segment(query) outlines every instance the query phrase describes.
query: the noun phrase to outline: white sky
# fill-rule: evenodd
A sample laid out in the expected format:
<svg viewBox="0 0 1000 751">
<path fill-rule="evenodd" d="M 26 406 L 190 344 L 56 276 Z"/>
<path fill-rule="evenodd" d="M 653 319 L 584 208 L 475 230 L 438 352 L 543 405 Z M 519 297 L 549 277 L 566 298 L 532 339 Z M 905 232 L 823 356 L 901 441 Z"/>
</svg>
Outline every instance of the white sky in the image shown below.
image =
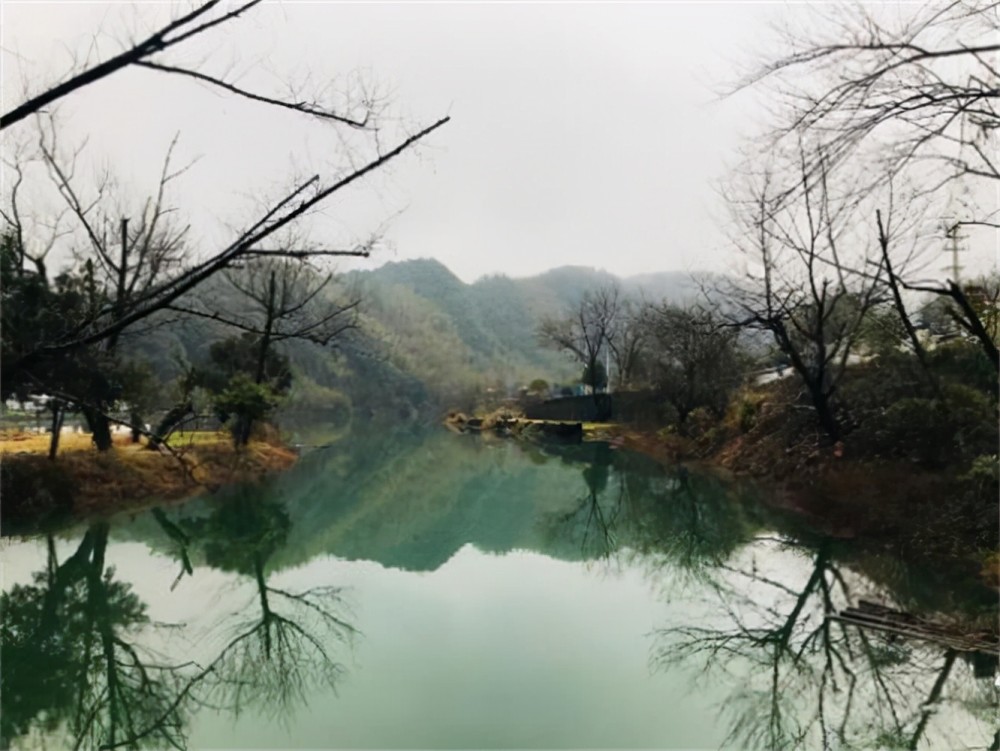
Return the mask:
<svg viewBox="0 0 1000 751">
<path fill-rule="evenodd" d="M 782 6 L 737 4 L 437 4 L 280 2 L 255 11 L 212 36 L 209 69 L 222 72 L 234 62 L 242 84 L 267 87 L 307 71 L 320 81 L 361 68 L 392 93 L 391 106 L 411 128 L 450 113 L 453 118 L 422 150 L 329 208 L 315 237 L 338 242 L 362 236 L 404 208 L 389 227 L 380 260 L 433 256 L 468 281 L 491 271 L 522 275 L 565 264 L 599 266 L 620 274 L 720 267 L 723 236 L 713 229 L 714 179 L 721 175 L 743 125 L 737 102 L 716 103 L 712 87 L 733 76 L 732 60 L 749 57 L 766 19 Z M 288 184 L 291 157 L 303 172 L 317 170 L 317 161 L 336 164 L 339 146 L 328 129 L 208 92 L 198 84 L 149 71 L 129 69 L 66 99 L 59 107 L 62 141 L 67 145 L 89 136 L 87 158 L 112 164 L 114 173 L 137 193 L 148 192 L 170 138 L 179 130 L 181 156 L 202 156 L 173 198 L 207 241 L 222 241 L 219 222 L 236 223 L 249 215 L 252 203 Z M 4 109 L 20 99 L 22 80 L 34 87 L 63 75 L 100 29 L 98 54 L 112 55 L 131 29 L 137 35 L 180 8 L 177 4 L 3 1 Z M 171 59 L 196 60 L 201 55 L 178 50 Z"/>
<path fill-rule="evenodd" d="M 803 9 L 779 3 L 680 3 L 606 4 L 293 2 L 276 1 L 215 32 L 199 46 L 168 53 L 164 61 L 200 62 L 214 73 L 229 70 L 248 88 L 267 89 L 307 73 L 322 83 L 362 69 L 391 94 L 390 109 L 409 132 L 448 113 L 454 120 L 432 136 L 426 146 L 332 203 L 312 225 L 312 236 L 337 245 L 361 238 L 392 216 L 377 262 L 429 256 L 441 260 L 466 281 L 494 271 L 523 276 L 566 264 L 597 266 L 622 275 L 663 270 L 722 270 L 731 260 L 714 186 L 736 154 L 739 139 L 763 120 L 763 110 L 746 95 L 719 102 L 716 92 L 736 77 L 735 64 L 748 64 L 767 50 L 768 22 Z M 58 109 L 62 143 L 69 145 L 88 137 L 87 165 L 108 164 L 134 197 L 151 192 L 168 142 L 179 131 L 179 156 L 200 158 L 174 192 L 173 201 L 203 247 L 215 247 L 262 202 L 290 184 L 291 176 L 345 168 L 344 149 L 330 127 L 215 93 L 194 82 L 151 71 L 128 69 L 65 99 Z M 97 57 L 111 56 L 129 35 L 137 37 L 186 7 L 173 3 L 22 2 L 2 0 L 4 110 L 21 100 L 23 81 L 35 89 L 60 77 L 91 48 L 95 32 Z M 400 129 L 389 126 L 381 143 L 391 145 Z M 19 137 L 31 129 L 24 123 L 4 133 Z"/>
</svg>

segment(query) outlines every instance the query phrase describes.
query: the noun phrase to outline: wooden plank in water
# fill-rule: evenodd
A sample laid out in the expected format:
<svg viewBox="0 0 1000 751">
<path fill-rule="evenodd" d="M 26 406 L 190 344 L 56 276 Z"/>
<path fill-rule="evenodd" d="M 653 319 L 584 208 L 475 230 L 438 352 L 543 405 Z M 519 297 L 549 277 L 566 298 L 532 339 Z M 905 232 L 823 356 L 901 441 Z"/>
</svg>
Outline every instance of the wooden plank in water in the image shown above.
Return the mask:
<svg viewBox="0 0 1000 751">
<path fill-rule="evenodd" d="M 962 633 L 947 624 L 938 623 L 868 600 L 859 600 L 858 607 L 849 607 L 836 614 L 827 615 L 829 619 L 842 623 L 936 643 L 962 651 L 981 652 L 993 655 L 1000 655 L 1000 643 L 993 634 L 986 632 L 975 634 Z"/>
<path fill-rule="evenodd" d="M 923 632 L 940 634 L 944 636 L 954 635 L 954 630 L 945 626 L 911 616 L 903 618 L 897 612 L 886 609 L 877 614 L 852 608 L 848 608 L 840 612 L 840 616 L 854 620 L 918 630 Z"/>
</svg>

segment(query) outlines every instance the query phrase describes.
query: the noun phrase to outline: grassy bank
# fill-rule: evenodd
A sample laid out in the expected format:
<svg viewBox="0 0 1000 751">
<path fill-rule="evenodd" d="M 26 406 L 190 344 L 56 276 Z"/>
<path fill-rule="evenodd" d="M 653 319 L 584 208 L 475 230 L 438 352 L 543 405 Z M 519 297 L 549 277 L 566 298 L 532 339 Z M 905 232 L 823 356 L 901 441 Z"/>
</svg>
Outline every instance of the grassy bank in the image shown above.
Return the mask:
<svg viewBox="0 0 1000 751">
<path fill-rule="evenodd" d="M 230 437 L 227 433 L 200 432 L 174 435 L 170 440 L 170 450 L 148 450 L 145 445 L 131 443 L 127 436 L 117 436 L 112 450 L 97 453 L 88 434 L 68 434 L 61 438 L 59 454 L 53 462 L 47 458 L 48 436 L 23 433 L 0 434 L 0 498 L 4 533 L 12 533 L 46 524 L 140 508 L 150 504 L 183 499 L 230 484 L 258 480 L 269 473 L 285 470 L 295 463 L 297 454 L 275 441 L 254 440 L 240 450 L 234 448 Z"/>
<path fill-rule="evenodd" d="M 995 428 L 987 411 L 976 402 L 971 409 L 952 405 L 946 414 L 935 413 L 934 402 L 919 403 L 900 416 L 896 408 L 879 403 L 890 400 L 872 398 L 868 407 L 858 393 L 873 394 L 882 373 L 859 367 L 846 383 L 858 408 L 844 421 L 853 420 L 841 441 L 825 440 L 796 380 L 788 378 L 736 392 L 721 420 L 700 409 L 690 415 L 683 426 L 643 427 L 627 423 L 583 423 L 583 440 L 603 440 L 644 454 L 665 464 L 696 463 L 756 479 L 765 488 L 764 499 L 771 506 L 794 515 L 818 535 L 843 540 L 856 548 L 912 560 L 943 562 L 977 572 L 988 585 L 1000 588 L 1000 515 Z M 488 415 L 482 417 L 482 429 L 490 430 L 498 416 Z"/>
<path fill-rule="evenodd" d="M 684 436 L 675 429 L 643 430 L 627 425 L 609 425 L 588 435 L 609 440 L 668 464 L 681 461 L 703 463 L 761 481 L 769 491 L 763 495 L 769 504 L 800 516 L 817 534 L 845 540 L 872 551 L 888 552 L 905 559 L 949 561 L 978 570 L 986 584 L 1000 589 L 1000 510 L 995 456 L 984 456 L 972 462 L 954 460 L 928 461 L 893 446 L 883 450 L 860 429 L 835 443 L 824 441 L 801 402 L 795 383 L 786 380 L 742 392 L 722 420 L 689 425 Z M 915 428 L 912 442 L 927 441 L 929 436 Z M 935 440 L 948 441 L 950 436 L 934 436 Z"/>
</svg>

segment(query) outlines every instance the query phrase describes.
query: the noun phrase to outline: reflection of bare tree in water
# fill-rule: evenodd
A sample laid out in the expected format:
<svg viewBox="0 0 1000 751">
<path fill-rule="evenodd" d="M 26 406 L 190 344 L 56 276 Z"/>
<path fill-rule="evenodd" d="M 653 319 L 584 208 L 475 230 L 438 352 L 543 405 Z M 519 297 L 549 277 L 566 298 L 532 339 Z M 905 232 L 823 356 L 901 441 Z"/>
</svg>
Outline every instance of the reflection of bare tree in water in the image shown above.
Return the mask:
<svg viewBox="0 0 1000 751">
<path fill-rule="evenodd" d="M 54 541 L 49 536 L 47 570 L 36 575 L 33 586 L 16 586 L 0 598 L 4 616 L 0 632 L 3 687 L 1 728 L 4 747 L 36 726 L 47 732 L 60 730 L 69 734 L 71 748 L 148 747 L 184 748 L 186 716 L 181 706 L 190 665 L 175 663 L 140 646 L 137 639 L 151 627 L 146 608 L 126 583 L 115 581 L 113 568 L 105 564 L 109 526 L 100 522 L 89 527 L 74 553 L 61 563 L 57 559 Z"/>
<path fill-rule="evenodd" d="M 266 586 L 262 578 L 258 584 L 261 611 L 253 618 L 240 621 L 233 630 L 233 634 L 211 667 L 211 674 L 206 684 L 205 701 L 238 714 L 250 708 L 279 719 L 284 719 L 315 690 L 325 686 L 334 688 L 344 669 L 332 652 L 337 643 L 347 641 L 356 630 L 332 611 L 341 604 L 341 591 L 334 587 L 317 587 L 302 593 L 294 593 Z"/>
<path fill-rule="evenodd" d="M 350 640 L 357 631 L 336 613 L 343 608 L 342 589 L 330 586 L 315 587 L 296 593 L 267 584 L 267 559 L 285 543 L 291 523 L 282 504 L 244 493 L 224 503 L 207 519 L 184 523 L 188 535 L 203 546 L 206 562 L 214 567 L 252 577 L 257 592 L 248 606 L 235 613 L 228 626 L 229 636 L 206 672 L 201 701 L 238 714 L 250 708 L 284 720 L 313 691 L 323 687 L 334 688 L 344 669 L 333 652 L 337 645 Z"/>
<path fill-rule="evenodd" d="M 837 566 L 829 540 L 809 550 L 808 569 L 788 568 L 790 549 L 763 556 L 765 566 L 780 560 L 782 567 L 773 572 L 735 552 L 752 540 L 763 546 L 800 547 L 786 540 L 754 536 L 756 526 L 746 505 L 719 479 L 682 470 L 652 471 L 630 464 L 630 454 L 592 448 L 565 454 L 562 460 L 584 462 L 583 478 L 587 491 L 567 513 L 549 518 L 547 530 L 552 537 L 575 541 L 584 557 L 631 556 L 657 576 L 683 574 L 698 588 L 707 587 L 714 606 L 700 621 L 660 630 L 652 661 L 661 667 L 702 661 L 707 679 L 715 675 L 738 687 L 724 706 L 730 722 L 730 743 L 737 748 L 758 749 L 868 748 L 907 749 L 952 747 L 947 717 L 969 723 L 978 717 L 990 729 L 979 748 L 1000 749 L 1000 738 L 988 723 L 996 717 L 997 703 L 991 680 L 973 680 L 970 654 L 867 630 L 826 618 L 854 601 L 853 575 Z"/>
<path fill-rule="evenodd" d="M 153 515 L 174 545 L 182 564 L 181 575 L 194 573 L 190 550 L 199 544 L 209 565 L 251 577 L 256 590 L 251 602 L 230 621 L 222 645 L 203 663 L 161 655 L 142 645 L 156 625 L 146 615 L 146 606 L 132 591 L 130 585 L 116 580 L 114 569 L 105 562 L 109 530 L 108 523 L 91 524 L 71 556 L 59 562 L 53 538 L 48 538 L 48 564 L 29 586 L 16 586 L 0 597 L 3 619 L 0 628 L 0 748 L 34 731 L 68 738 L 67 747 L 77 749 L 185 748 L 189 713 L 204 705 L 236 714 L 250 708 L 274 717 L 285 718 L 315 689 L 334 686 L 344 669 L 333 654 L 338 644 L 350 639 L 356 630 L 337 614 L 343 606 L 340 589 L 323 585 L 298 593 L 268 585 L 267 560 L 286 541 L 290 522 L 281 504 L 242 495 L 221 505 L 208 518 L 173 523 L 162 513 Z"/>
<path fill-rule="evenodd" d="M 753 539 L 754 525 L 747 515 L 748 506 L 735 490 L 717 477 L 692 473 L 683 467 L 676 467 L 666 478 L 650 487 L 651 478 L 630 475 L 630 482 L 633 486 L 642 481 L 647 486 L 638 491 L 640 496 L 648 499 L 633 547 L 643 554 L 653 554 L 665 565 L 698 579 L 708 577 L 741 546 Z"/>
<path fill-rule="evenodd" d="M 653 662 L 663 667 L 701 660 L 707 676 L 722 673 L 741 688 L 732 694 L 724 706 L 731 720 L 729 742 L 747 749 L 878 748 L 911 749 L 940 747 L 940 742 L 958 743 L 943 726 L 933 735 L 935 721 L 946 702 L 967 723 L 977 716 L 986 722 L 998 709 L 991 680 L 972 681 L 966 655 L 931 644 L 908 641 L 826 619 L 853 596 L 849 582 L 833 560 L 829 543 L 824 543 L 814 552 L 809 573 L 789 582 L 789 576 L 758 570 L 756 564 L 728 568 L 727 580 L 715 582 L 718 610 L 696 625 L 676 626 L 659 631 Z M 958 671 L 965 674 L 961 682 L 954 679 Z"/>
<path fill-rule="evenodd" d="M 190 547 L 201 546 L 207 564 L 252 578 L 256 592 L 249 602 L 229 619 L 222 645 L 207 664 L 198 668 L 184 686 L 184 699 L 193 705 L 239 714 L 250 709 L 283 721 L 314 691 L 325 687 L 334 688 L 344 669 L 332 650 L 339 644 L 349 640 L 357 631 L 336 613 L 343 605 L 340 587 L 320 586 L 297 593 L 268 585 L 266 568 L 269 557 L 286 543 L 291 522 L 282 504 L 246 489 L 220 504 L 207 518 L 181 520 L 175 524 L 161 514 L 155 517 L 174 544 L 182 565 L 181 575 L 192 570 Z"/>
<path fill-rule="evenodd" d="M 585 558 L 598 557 L 609 558 L 618 548 L 618 523 L 629 500 L 623 474 L 618 476 L 615 491 L 608 493 L 607 489 L 611 472 L 612 457 L 609 447 L 604 444 L 594 444 L 588 454 L 589 460 L 582 471 L 582 476 L 587 489 L 587 494 L 579 498 L 575 506 L 565 513 L 554 515 L 550 520 L 550 535 L 559 538 L 579 538 L 580 551 Z"/>
<path fill-rule="evenodd" d="M 752 539 L 752 530 L 744 509 L 725 484 L 716 478 L 690 473 L 681 466 L 667 472 L 660 467 L 632 466 L 635 456 L 614 451 L 606 444 L 594 443 L 586 453 L 567 455 L 564 460 L 585 462 L 582 475 L 587 491 L 568 512 L 549 517 L 548 534 L 555 539 L 575 540 L 584 558 L 608 558 L 625 554 L 653 560 L 689 574 L 700 575 L 720 564 L 740 545 Z"/>
</svg>

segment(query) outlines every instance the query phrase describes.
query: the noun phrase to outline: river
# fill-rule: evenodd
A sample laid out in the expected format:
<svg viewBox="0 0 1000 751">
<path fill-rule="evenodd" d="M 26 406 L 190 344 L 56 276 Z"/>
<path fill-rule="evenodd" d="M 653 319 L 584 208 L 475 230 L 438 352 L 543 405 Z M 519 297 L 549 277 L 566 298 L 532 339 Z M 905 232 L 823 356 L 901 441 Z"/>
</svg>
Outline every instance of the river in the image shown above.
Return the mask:
<svg viewBox="0 0 1000 751">
<path fill-rule="evenodd" d="M 864 600 L 965 618 L 988 616 L 996 597 L 957 574 L 908 565 L 813 533 L 799 517 L 774 510 L 761 489 L 695 469 L 670 468 L 602 443 L 548 448 L 428 430 L 349 436 L 304 456 L 297 468 L 260 486 L 230 489 L 208 498 L 87 523 L 58 533 L 3 540 L 3 613 L 0 720 L 4 748 L 396 748 L 949 749 L 990 747 L 996 730 L 995 659 L 832 621 L 823 617 Z"/>
</svg>

